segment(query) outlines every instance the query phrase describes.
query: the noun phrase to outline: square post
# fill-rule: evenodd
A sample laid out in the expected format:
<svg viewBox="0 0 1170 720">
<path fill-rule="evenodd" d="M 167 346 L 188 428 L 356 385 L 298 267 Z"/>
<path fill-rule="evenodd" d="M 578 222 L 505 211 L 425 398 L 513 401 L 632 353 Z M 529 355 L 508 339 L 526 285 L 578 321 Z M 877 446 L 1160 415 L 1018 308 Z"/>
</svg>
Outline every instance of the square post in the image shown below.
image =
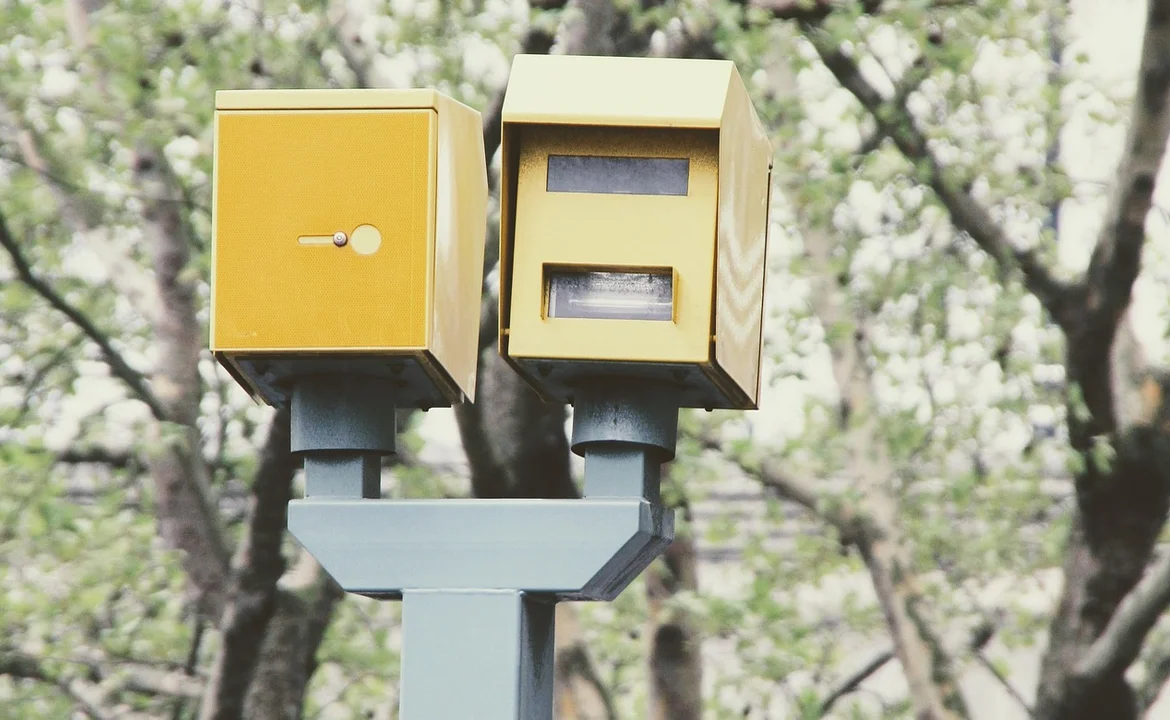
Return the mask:
<svg viewBox="0 0 1170 720">
<path fill-rule="evenodd" d="M 291 450 L 304 458 L 307 497 L 344 499 L 349 498 L 377 499 L 380 495 L 381 456 L 394 453 L 396 433 L 394 395 L 390 381 L 384 378 L 338 374 L 309 376 L 298 379 L 293 389 L 290 422 Z"/>
<path fill-rule="evenodd" d="M 408 590 L 403 593 L 403 639 L 400 711 L 401 720 L 436 720 L 440 718 L 462 718 L 484 720 L 552 720 L 553 705 L 555 599 L 514 590 Z"/>
</svg>

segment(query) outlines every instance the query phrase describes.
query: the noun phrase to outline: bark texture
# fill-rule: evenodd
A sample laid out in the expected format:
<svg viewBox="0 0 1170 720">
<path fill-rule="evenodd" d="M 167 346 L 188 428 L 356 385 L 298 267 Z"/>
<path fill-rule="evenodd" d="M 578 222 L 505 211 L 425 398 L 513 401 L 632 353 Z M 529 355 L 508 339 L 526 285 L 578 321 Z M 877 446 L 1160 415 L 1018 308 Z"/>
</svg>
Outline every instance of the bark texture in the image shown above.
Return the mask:
<svg viewBox="0 0 1170 720">
<path fill-rule="evenodd" d="M 253 720 L 298 720 L 302 719 L 306 687 L 317 667 L 316 655 L 337 602 L 344 597 L 344 593 L 307 553 L 303 552 L 296 568 L 289 573 L 276 596 L 274 611 L 264 638 L 255 675 L 248 689 L 243 717 Z"/>
<path fill-rule="evenodd" d="M 616 720 L 617 716 L 607 689 L 599 676 L 588 649 L 574 605 L 569 603 L 560 603 L 556 611 L 556 644 L 554 702 L 554 717 L 558 720 Z"/>
<path fill-rule="evenodd" d="M 1136 653 L 1091 651 L 1125 646 L 1112 641 L 1131 625 L 1109 623 L 1144 574 L 1170 507 L 1170 427 L 1166 422 L 1165 377 L 1146 363 L 1131 338 L 1125 316 L 1141 264 L 1146 218 L 1150 209 L 1158 170 L 1163 165 L 1170 125 L 1170 1 L 1152 0 L 1148 7 L 1138 83 L 1125 152 L 1117 172 L 1114 194 L 1085 278 L 1070 294 L 1070 311 L 1058 318 L 1067 335 L 1066 361 L 1069 381 L 1080 393 L 1071 393 L 1068 413 L 1071 445 L 1083 460 L 1075 481 L 1076 504 L 1064 562 L 1065 586 L 1050 631 L 1049 647 L 1043 662 L 1035 717 L 1043 719 L 1076 720 L 1104 717 L 1125 720 L 1138 717 L 1139 703 L 1124 675 Z M 1094 662 L 1085 668 L 1083 661 L 1094 654 Z M 1112 458 L 1100 450 L 1112 447 Z"/>
<path fill-rule="evenodd" d="M 147 460 L 154 483 L 160 536 L 172 547 L 183 551 L 183 562 L 200 611 L 218 625 L 227 605 L 230 580 L 230 551 L 210 491 L 210 476 L 202 454 L 202 439 L 196 425 L 203 388 L 198 368 L 203 337 L 196 313 L 194 279 L 186 270 L 190 259 L 191 241 L 184 226 L 174 180 L 156 150 L 142 149 L 135 163 L 135 182 L 153 199 L 145 210 L 145 236 L 150 250 L 160 306 L 152 319 L 158 361 L 150 383 L 164 413 L 154 428 L 153 449 Z"/>
<path fill-rule="evenodd" d="M 285 527 L 285 517 L 295 466 L 290 450 L 289 419 L 287 410 L 281 410 L 274 416 L 266 442 L 260 452 L 259 468 L 253 483 L 250 501 L 248 530 L 236 552 L 229 603 L 219 623 L 221 639 L 207 693 L 209 700 L 203 707 L 215 708 L 218 717 L 238 717 L 254 672 L 261 659 L 261 649 L 278 603 L 277 583 L 286 569 L 281 549 Z"/>
<path fill-rule="evenodd" d="M 697 591 L 697 560 L 694 539 L 686 534 L 677 534 L 661 559 L 647 571 L 646 580 L 649 605 L 647 622 L 650 720 L 700 720 L 703 715 L 701 645 L 702 637 L 696 621 L 687 611 L 669 606 L 670 599 L 682 591 Z M 675 512 L 684 513 L 686 508 L 678 508 Z"/>
</svg>

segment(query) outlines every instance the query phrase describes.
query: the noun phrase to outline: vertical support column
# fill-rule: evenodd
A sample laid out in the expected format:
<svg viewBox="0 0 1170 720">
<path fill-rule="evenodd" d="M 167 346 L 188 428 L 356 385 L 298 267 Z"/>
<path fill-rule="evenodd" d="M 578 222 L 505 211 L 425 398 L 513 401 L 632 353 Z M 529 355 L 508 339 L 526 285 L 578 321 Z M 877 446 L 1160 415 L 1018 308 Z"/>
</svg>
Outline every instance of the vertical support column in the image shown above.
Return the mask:
<svg viewBox="0 0 1170 720">
<path fill-rule="evenodd" d="M 679 410 L 677 389 L 665 382 L 599 379 L 575 389 L 572 450 L 585 458 L 585 498 L 640 497 L 656 505 L 660 499 L 660 465 L 675 456 Z"/>
<path fill-rule="evenodd" d="M 553 703 L 555 599 L 512 590 L 406 590 L 403 595 L 403 639 L 400 711 L 401 720 L 433 720 L 462 718 L 480 720 L 552 720 Z"/>
<path fill-rule="evenodd" d="M 466 581 L 447 572 L 441 585 L 418 589 L 391 577 L 347 589 L 401 595 L 404 602 L 400 713 L 401 720 L 552 720 L 553 705 L 555 605 L 559 585 L 540 585 L 536 594 L 517 589 L 483 589 L 482 557 Z M 674 457 L 678 416 L 677 392 L 672 385 L 606 379 L 578 389 L 572 448 L 586 458 L 586 499 L 625 498 L 625 503 L 601 503 L 636 511 L 628 514 L 630 538 L 610 558 L 598 558 L 597 574 L 564 592 L 575 593 L 588 586 L 610 598 L 655 556 L 672 536 L 673 514 L 659 504 L 659 465 Z M 292 449 L 306 458 L 306 498 L 296 506 L 323 511 L 336 519 L 370 517 L 366 510 L 399 505 L 395 503 L 344 503 L 331 500 L 378 498 L 378 459 L 395 448 L 393 386 L 385 379 L 336 375 L 298 378 L 292 397 Z M 399 563 L 426 563 L 424 548 L 407 540 L 390 544 L 381 538 L 378 548 L 395 547 Z M 474 560 L 481 544 L 465 547 L 448 543 L 440 559 L 460 570 L 465 548 Z M 531 539 L 534 546 L 547 536 L 547 526 Z M 334 553 L 331 573 L 346 564 Z M 348 555 L 356 551 L 351 542 L 341 554 Z M 506 539 L 515 535 L 511 527 L 506 534 L 495 531 Z M 495 538 L 483 537 L 481 542 L 490 545 Z M 431 520 L 448 516 L 432 512 Z"/>
<path fill-rule="evenodd" d="M 304 456 L 306 480 L 305 498 L 379 498 L 381 456 L 394 453 L 396 433 L 393 390 L 390 379 L 367 376 L 338 374 L 298 377 L 293 390 L 290 422 L 291 450 Z"/>
</svg>

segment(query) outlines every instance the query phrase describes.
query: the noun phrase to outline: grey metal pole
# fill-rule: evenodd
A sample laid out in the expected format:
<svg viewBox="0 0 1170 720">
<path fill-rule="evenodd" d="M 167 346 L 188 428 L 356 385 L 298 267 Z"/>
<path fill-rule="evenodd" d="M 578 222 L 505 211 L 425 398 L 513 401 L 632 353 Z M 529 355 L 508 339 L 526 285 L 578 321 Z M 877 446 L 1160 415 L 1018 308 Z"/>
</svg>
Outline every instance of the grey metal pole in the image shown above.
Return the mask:
<svg viewBox="0 0 1170 720">
<path fill-rule="evenodd" d="M 338 376 L 303 378 L 294 389 L 292 409 L 293 450 L 306 456 L 306 498 L 289 503 L 289 528 L 345 589 L 376 597 L 404 600 L 400 719 L 405 720 L 552 720 L 553 706 L 555 603 L 566 600 L 610 600 L 629 584 L 673 539 L 673 514 L 659 503 L 659 466 L 674 456 L 678 415 L 677 395 L 672 385 L 601 378 L 577 387 L 572 449 L 586 458 L 584 500 L 438 500 L 394 501 L 378 499 L 378 456 L 393 451 L 393 392 L 386 380 Z"/>
<path fill-rule="evenodd" d="M 600 379 L 577 387 L 572 435 L 572 449 L 585 458 L 585 481 L 584 496 L 588 498 L 615 497 L 641 497 L 655 504 L 660 501 L 660 465 L 674 457 L 676 448 L 679 406 L 677 389 L 665 382 Z"/>
<path fill-rule="evenodd" d="M 304 456 L 306 498 L 380 498 L 380 457 L 394 452 L 396 435 L 393 387 L 388 379 L 367 376 L 338 374 L 299 377 L 293 387 L 290 422 L 291 452 Z"/>
<path fill-rule="evenodd" d="M 553 700 L 555 607 L 557 595 L 506 590 L 408 590 L 403 593 L 403 656 L 400 716 L 403 720 L 467 719 L 472 720 L 553 720 Z M 638 498 L 657 504 L 659 498 L 660 464 L 674 456 L 678 416 L 677 397 L 670 386 L 605 380 L 588 384 L 578 390 L 573 429 L 573 449 L 585 455 L 585 497 L 590 499 Z M 643 566 L 635 568 L 628 580 L 632 580 Z"/>
<path fill-rule="evenodd" d="M 551 720 L 553 707 L 555 597 L 532 595 L 516 590 L 421 590 L 404 592 L 400 717 L 404 720 L 433 720 L 443 718 L 475 720 Z"/>
</svg>

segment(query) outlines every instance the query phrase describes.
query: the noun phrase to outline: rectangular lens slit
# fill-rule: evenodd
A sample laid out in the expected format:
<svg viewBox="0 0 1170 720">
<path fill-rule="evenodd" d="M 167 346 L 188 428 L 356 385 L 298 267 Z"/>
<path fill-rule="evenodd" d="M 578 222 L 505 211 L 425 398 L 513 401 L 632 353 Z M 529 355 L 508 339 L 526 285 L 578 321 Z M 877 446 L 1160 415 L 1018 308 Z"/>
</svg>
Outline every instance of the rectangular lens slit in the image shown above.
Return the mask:
<svg viewBox="0 0 1170 720">
<path fill-rule="evenodd" d="M 546 273 L 546 288 L 548 300 L 548 316 L 552 318 L 574 318 L 673 321 L 673 272 L 624 272 L 559 270 Z"/>
<path fill-rule="evenodd" d="M 689 158 L 644 158 L 601 156 L 549 155 L 548 159 L 546 192 L 684 196 L 688 194 L 689 172 Z"/>
</svg>

